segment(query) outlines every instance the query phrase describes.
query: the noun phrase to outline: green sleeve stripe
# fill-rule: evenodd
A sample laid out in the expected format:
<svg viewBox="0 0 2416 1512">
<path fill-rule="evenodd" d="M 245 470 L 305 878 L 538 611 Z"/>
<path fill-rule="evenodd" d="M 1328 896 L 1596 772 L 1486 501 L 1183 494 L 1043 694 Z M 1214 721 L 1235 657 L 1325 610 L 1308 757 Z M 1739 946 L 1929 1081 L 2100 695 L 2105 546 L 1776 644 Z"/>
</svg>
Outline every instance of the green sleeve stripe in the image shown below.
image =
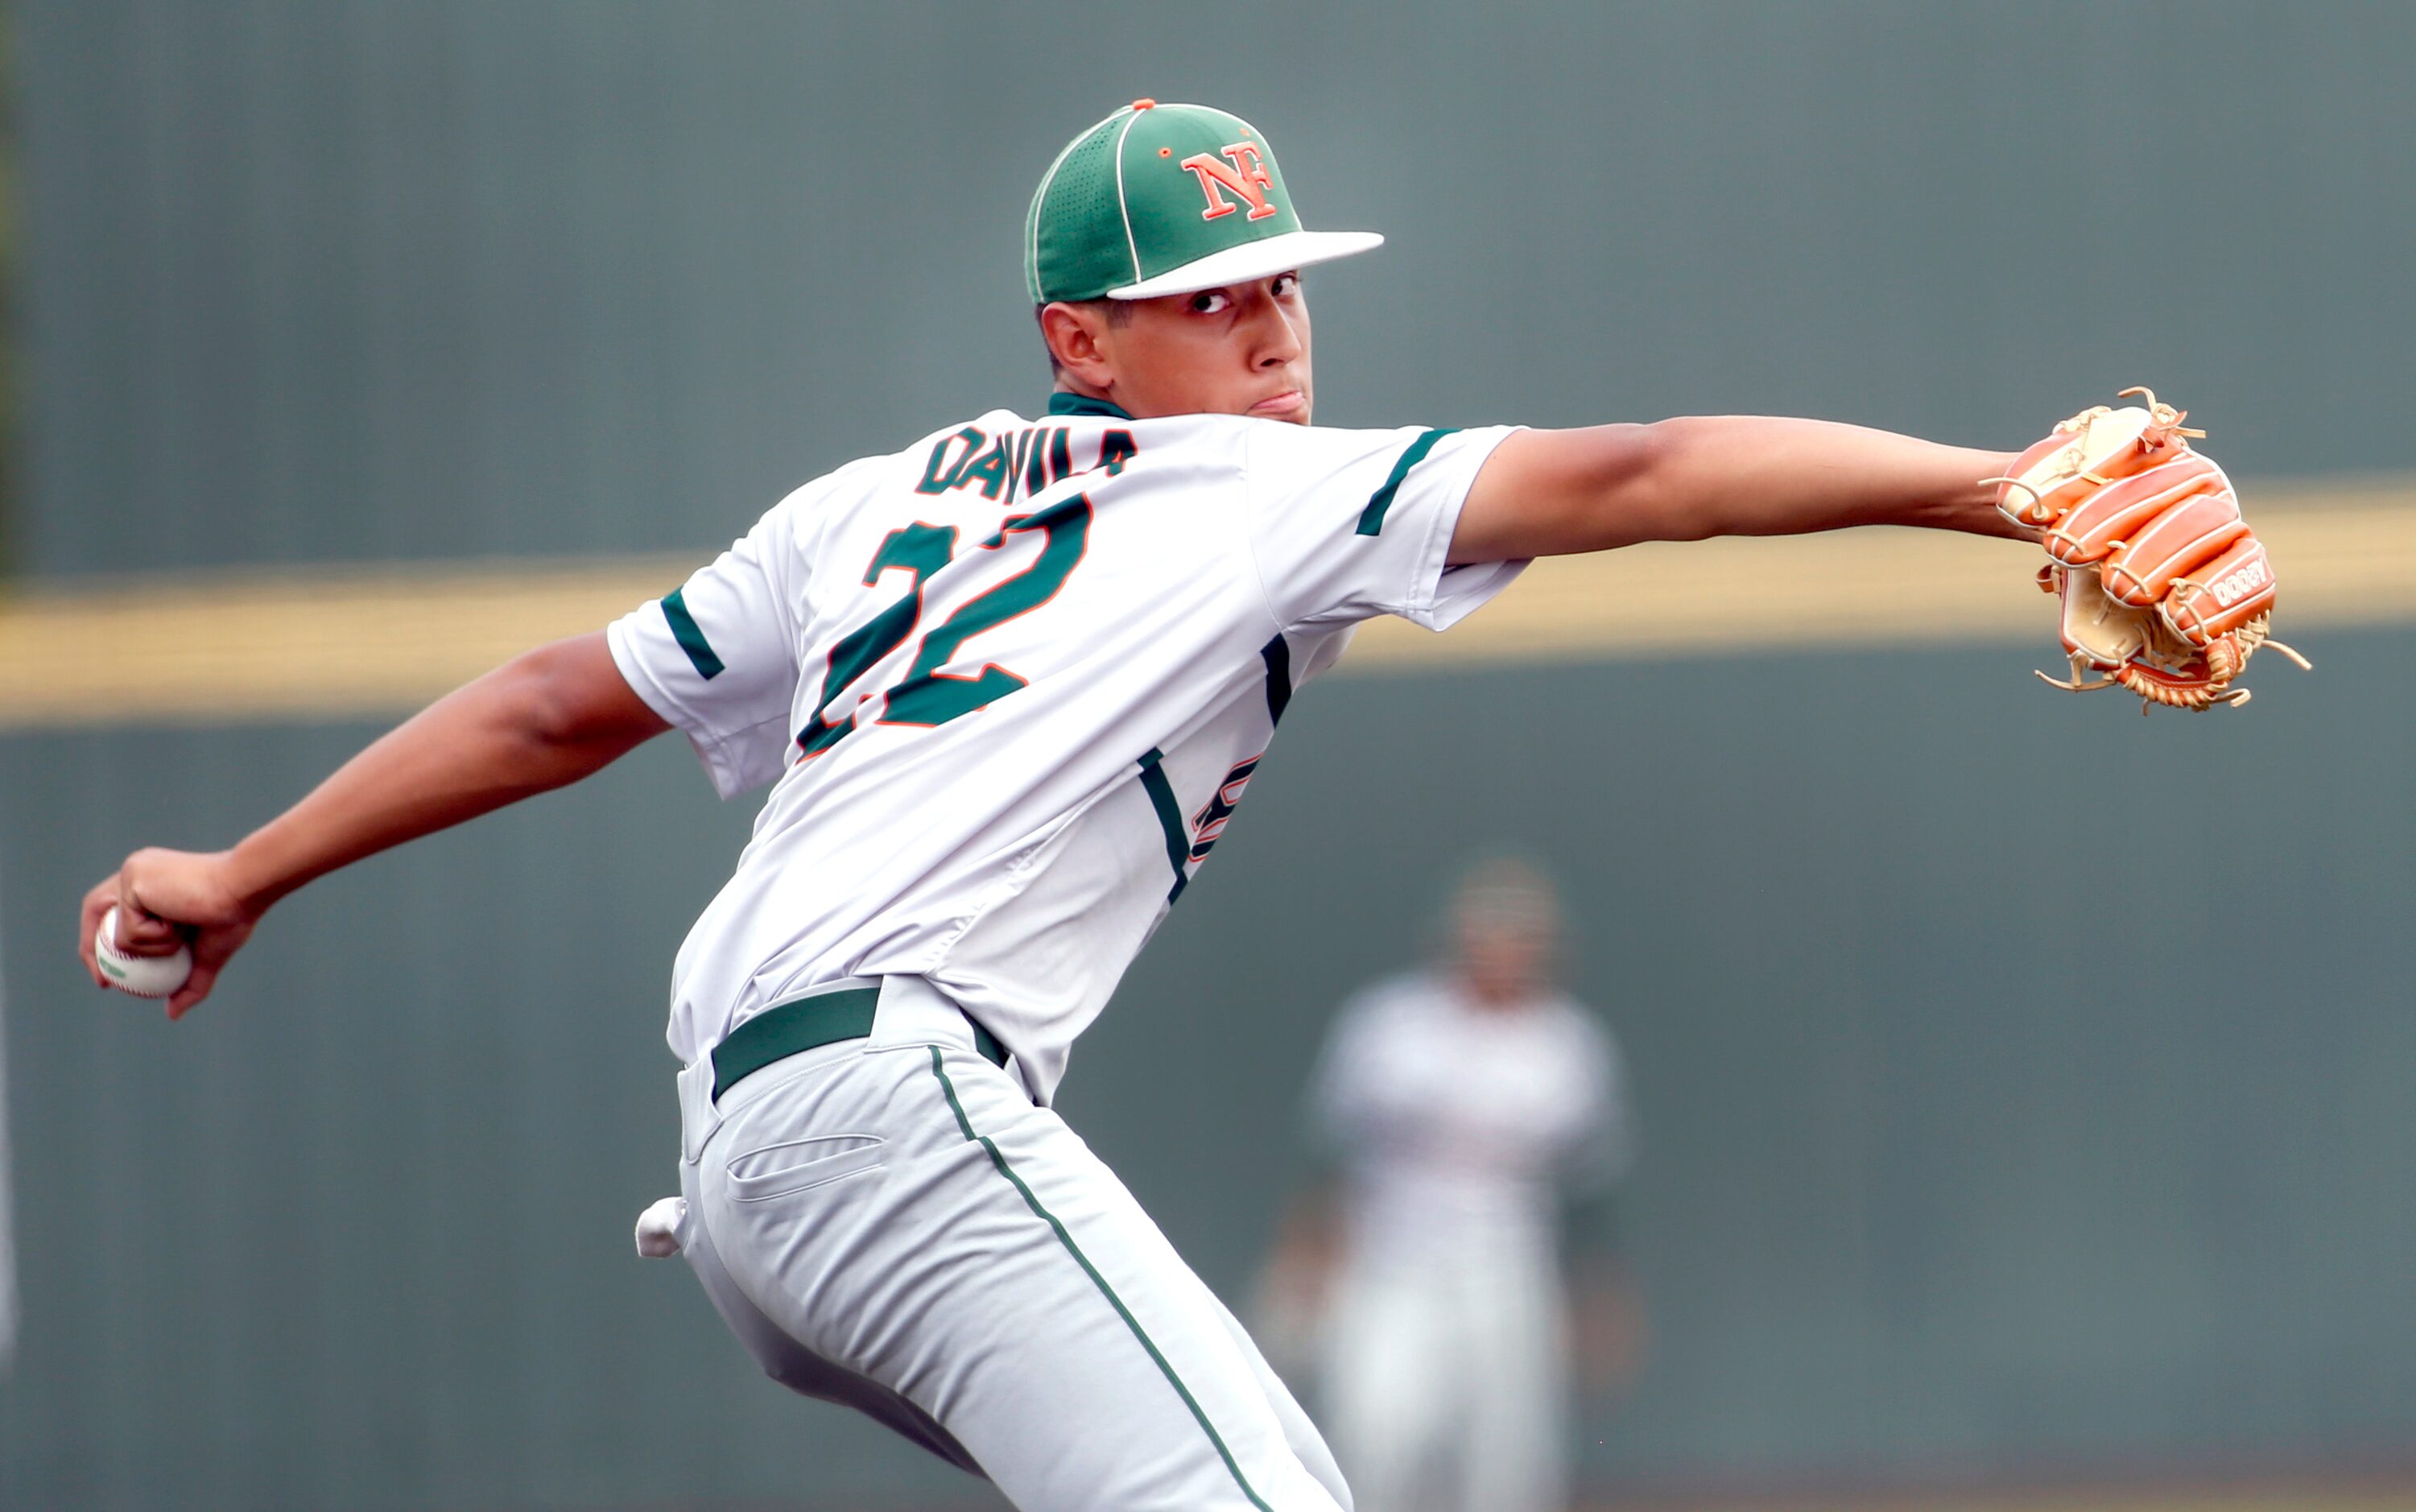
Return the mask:
<svg viewBox="0 0 2416 1512">
<path fill-rule="evenodd" d="M 996 1170 L 1015 1187 L 1029 1209 L 1050 1228 L 1060 1244 L 1096 1288 L 1162 1374 L 1204 1433 L 1249 1504 L 1262 1512 L 1273 1510 L 1249 1484 L 1240 1465 L 1191 1392 L 1120 1296 L 1076 1243 L 1061 1220 L 1049 1211 L 1004 1156 L 990 1137 L 975 1135 L 946 1071 L 942 1051 L 937 1045 L 929 1047 L 934 1074 L 938 1078 L 947 1103 L 966 1139 L 982 1146 Z"/>
<path fill-rule="evenodd" d="M 701 677 L 708 681 L 725 670 L 724 664 L 716 654 L 686 605 L 681 590 L 674 590 L 661 600 L 662 609 L 676 641 Z"/>
<path fill-rule="evenodd" d="M 1175 880 L 1167 897 L 1170 905 L 1178 898 L 1189 881 L 1186 867 L 1189 847 L 1187 827 L 1169 779 L 1162 770 L 1163 752 L 1154 748 L 1140 760 L 1141 782 L 1153 804 L 1162 829 Z"/>
<path fill-rule="evenodd" d="M 1370 498 L 1359 519 L 1355 534 L 1370 537 L 1380 534 L 1386 514 L 1407 475 L 1443 437 L 1456 432 L 1457 428 L 1430 429 L 1412 441 L 1398 459 L 1382 486 Z"/>
</svg>

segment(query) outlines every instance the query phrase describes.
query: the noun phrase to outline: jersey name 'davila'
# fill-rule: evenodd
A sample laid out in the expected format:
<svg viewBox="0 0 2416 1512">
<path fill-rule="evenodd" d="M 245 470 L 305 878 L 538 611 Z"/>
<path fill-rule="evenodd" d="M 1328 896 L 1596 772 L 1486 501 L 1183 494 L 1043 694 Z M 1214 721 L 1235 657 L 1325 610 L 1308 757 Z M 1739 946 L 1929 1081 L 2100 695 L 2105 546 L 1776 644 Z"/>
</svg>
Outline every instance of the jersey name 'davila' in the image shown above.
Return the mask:
<svg viewBox="0 0 2416 1512">
<path fill-rule="evenodd" d="M 934 496 L 954 489 L 978 488 L 988 500 L 1004 502 L 1037 492 L 1072 476 L 1102 470 L 1115 476 L 1140 450 L 1131 431 L 1112 428 L 1099 434 L 1095 463 L 1078 471 L 1072 463 L 1071 430 L 1065 427 L 1033 427 L 989 438 L 979 428 L 969 425 L 935 442 L 916 492 Z"/>
</svg>

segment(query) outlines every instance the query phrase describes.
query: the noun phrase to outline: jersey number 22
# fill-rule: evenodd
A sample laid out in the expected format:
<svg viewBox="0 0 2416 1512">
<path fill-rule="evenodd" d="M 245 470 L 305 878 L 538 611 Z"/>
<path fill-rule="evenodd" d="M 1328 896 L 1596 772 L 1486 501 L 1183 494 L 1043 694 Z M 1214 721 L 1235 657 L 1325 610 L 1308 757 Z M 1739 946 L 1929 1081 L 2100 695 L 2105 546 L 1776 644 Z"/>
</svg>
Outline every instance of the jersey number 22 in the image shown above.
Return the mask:
<svg viewBox="0 0 2416 1512">
<path fill-rule="evenodd" d="M 998 552 L 1010 536 L 1038 532 L 1044 537 L 1041 552 L 1033 564 L 972 599 L 926 633 L 903 678 L 888 690 L 879 723 L 931 728 L 973 712 L 1027 685 L 1028 679 L 990 662 L 971 675 L 942 673 L 968 640 L 1050 601 L 1083 557 L 1094 512 L 1088 495 L 1078 494 L 1031 515 L 1010 517 L 976 552 Z M 853 710 L 834 722 L 830 713 L 855 683 L 904 643 L 922 620 L 925 581 L 953 561 L 958 529 L 917 522 L 890 533 L 876 551 L 862 582 L 874 586 L 885 571 L 901 570 L 912 574 L 912 591 L 832 647 L 817 712 L 796 737 L 803 759 L 830 748 L 855 726 Z"/>
</svg>

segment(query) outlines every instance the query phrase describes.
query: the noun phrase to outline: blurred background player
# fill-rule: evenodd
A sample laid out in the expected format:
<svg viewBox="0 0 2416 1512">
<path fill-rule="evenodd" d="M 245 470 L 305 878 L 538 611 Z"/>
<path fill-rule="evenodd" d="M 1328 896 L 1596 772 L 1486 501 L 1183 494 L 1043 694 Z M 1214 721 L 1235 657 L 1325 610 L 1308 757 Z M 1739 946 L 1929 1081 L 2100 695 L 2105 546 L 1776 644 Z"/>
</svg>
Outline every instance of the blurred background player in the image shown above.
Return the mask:
<svg viewBox="0 0 2416 1512">
<path fill-rule="evenodd" d="M 1445 959 L 1367 988 L 1340 1010 L 1311 1085 L 1311 1124 L 1337 1167 L 1337 1187 L 1303 1203 L 1269 1272 L 1267 1323 L 1311 1343 L 1291 1356 L 1314 1358 L 1325 1430 L 1365 1512 L 1547 1512 L 1567 1504 L 1571 1345 L 1590 1383 L 1621 1385 L 1632 1375 L 1640 1341 L 1639 1314 L 1608 1244 L 1609 1195 L 1634 1158 L 1634 1128 L 1618 1047 L 1603 1024 L 1554 985 L 1561 912 L 1554 887 L 1533 865 L 1507 857 L 1479 861 L 1462 875 L 1444 915 Z"/>
<path fill-rule="evenodd" d="M 13 1356 L 18 1320 L 11 1165 L 8 1134 L 6 1033 L 6 973 L 0 968 L 0 1378 L 5 1378 Z"/>
</svg>

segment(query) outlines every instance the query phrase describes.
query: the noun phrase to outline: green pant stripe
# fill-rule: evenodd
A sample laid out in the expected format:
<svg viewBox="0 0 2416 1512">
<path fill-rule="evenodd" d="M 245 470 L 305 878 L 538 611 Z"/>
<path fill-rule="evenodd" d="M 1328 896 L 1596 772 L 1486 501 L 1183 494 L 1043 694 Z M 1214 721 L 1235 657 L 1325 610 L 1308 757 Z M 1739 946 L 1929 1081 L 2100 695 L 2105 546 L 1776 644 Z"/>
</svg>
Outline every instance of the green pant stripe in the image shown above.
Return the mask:
<svg viewBox="0 0 2416 1512">
<path fill-rule="evenodd" d="M 942 1049 L 937 1044 L 929 1047 L 933 1071 L 941 1082 L 946 1100 L 966 1141 L 970 1142 L 984 1142 L 972 1129 L 969 1120 L 955 1093 L 953 1085 L 944 1069 Z"/>
<path fill-rule="evenodd" d="M 1048 1224 L 1059 1241 L 1125 1323 L 1199 1424 L 1248 1503 L 1261 1512 L 1273 1511 L 1250 1485 L 1237 1461 L 1192 1394 L 1112 1287 L 1081 1250 L 1061 1221 L 1043 1205 L 1032 1189 L 1014 1170 L 991 1139 L 974 1133 L 946 1072 L 940 1046 L 930 1048 L 932 1067 L 948 1104 L 967 1140 L 982 1145 L 994 1166 L 1015 1187 L 1033 1213 Z"/>
</svg>

